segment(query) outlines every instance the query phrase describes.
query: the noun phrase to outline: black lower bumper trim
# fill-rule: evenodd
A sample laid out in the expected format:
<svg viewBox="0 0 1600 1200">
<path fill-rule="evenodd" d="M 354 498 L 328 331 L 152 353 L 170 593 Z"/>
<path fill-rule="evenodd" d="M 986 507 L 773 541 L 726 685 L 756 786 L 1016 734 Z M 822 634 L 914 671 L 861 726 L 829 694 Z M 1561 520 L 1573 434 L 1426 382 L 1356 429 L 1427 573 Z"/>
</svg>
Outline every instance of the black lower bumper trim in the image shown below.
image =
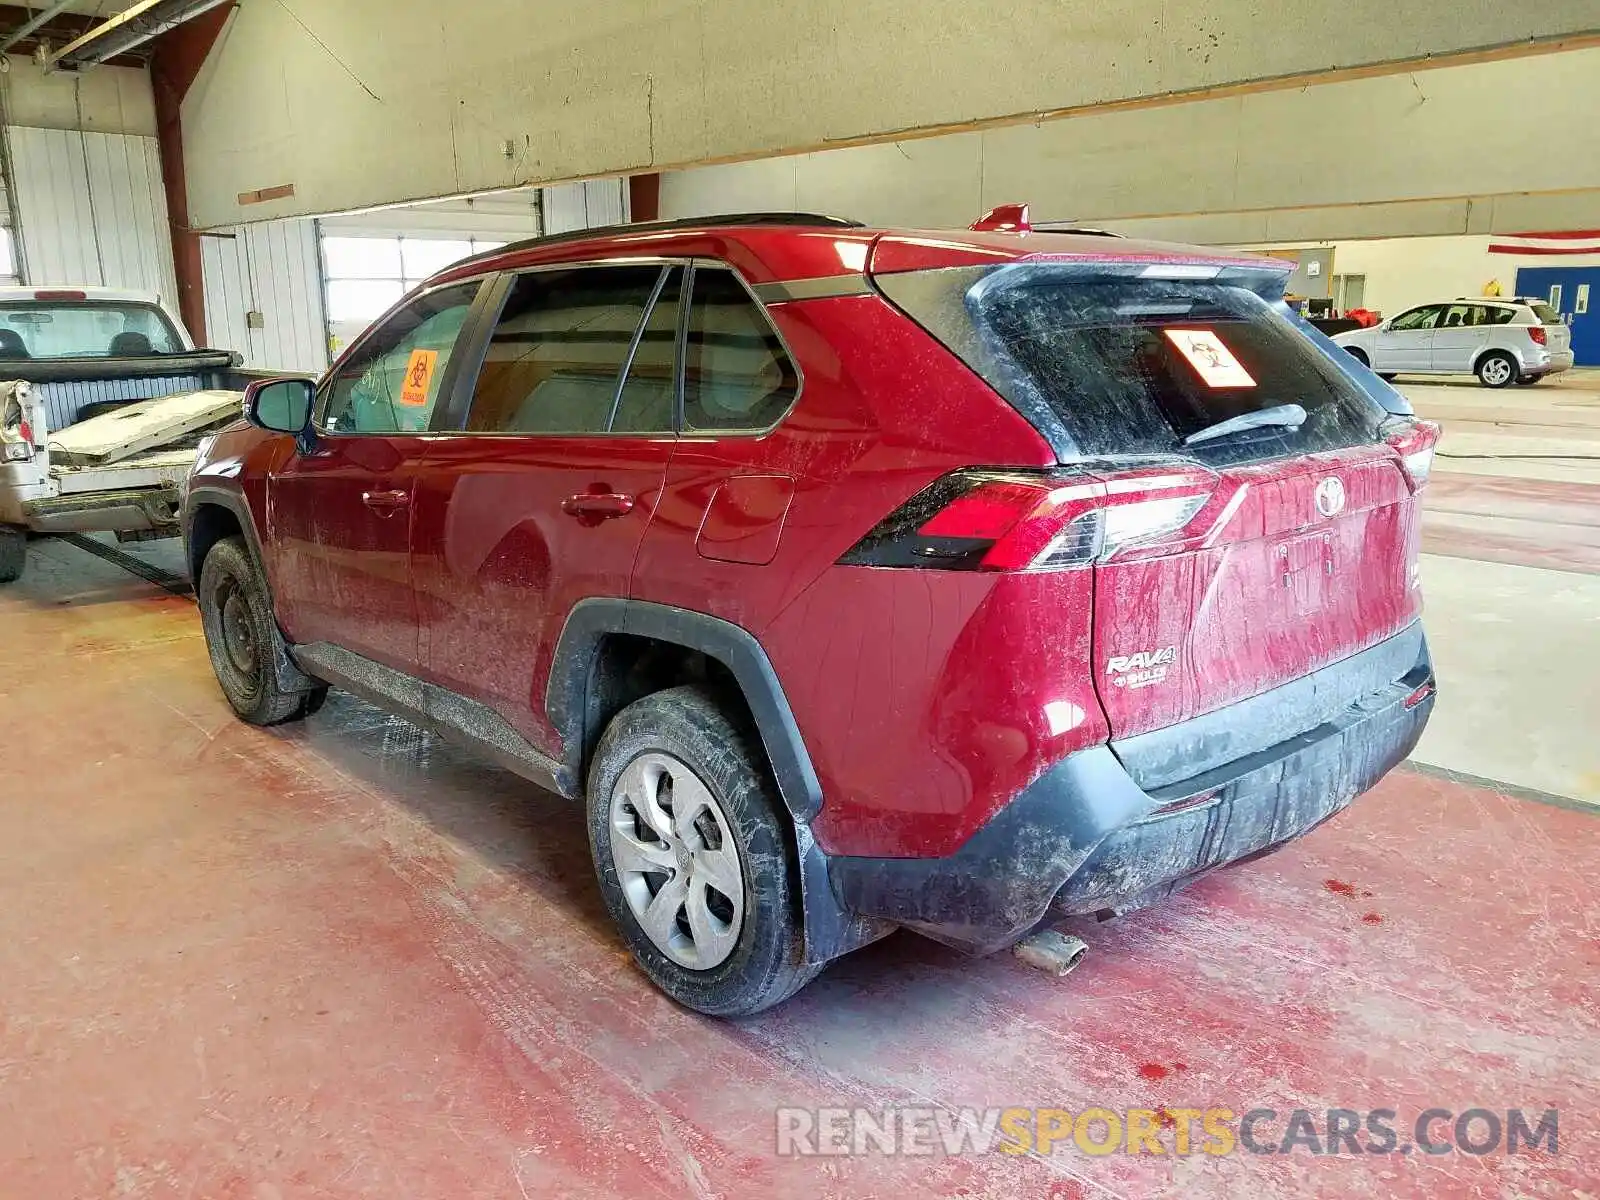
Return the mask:
<svg viewBox="0 0 1600 1200">
<path fill-rule="evenodd" d="M 1406 706 L 1418 687 L 1433 677 L 1425 646 L 1414 669 L 1320 725 L 1270 748 L 1151 795 L 1137 785 L 1108 746 L 1094 746 L 1056 764 L 999 812 L 954 854 L 936 859 L 833 857 L 828 861 L 831 880 L 843 906 L 861 915 L 889 920 L 973 953 L 988 953 L 1016 942 L 1050 912 L 1083 913 L 1129 906 L 1223 865 L 1259 855 L 1305 833 L 1350 804 L 1410 754 L 1426 725 L 1435 697 Z"/>
</svg>

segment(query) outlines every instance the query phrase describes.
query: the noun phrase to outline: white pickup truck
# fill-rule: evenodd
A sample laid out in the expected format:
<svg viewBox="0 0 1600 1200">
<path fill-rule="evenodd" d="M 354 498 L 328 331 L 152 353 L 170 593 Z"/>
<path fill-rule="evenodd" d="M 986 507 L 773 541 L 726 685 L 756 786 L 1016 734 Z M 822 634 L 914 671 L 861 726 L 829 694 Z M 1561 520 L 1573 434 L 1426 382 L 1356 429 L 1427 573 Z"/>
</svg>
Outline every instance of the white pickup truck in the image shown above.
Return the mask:
<svg viewBox="0 0 1600 1200">
<path fill-rule="evenodd" d="M 110 532 L 127 541 L 177 535 L 181 494 L 201 436 L 239 417 L 243 388 L 257 373 L 240 371 L 237 354 L 196 348 L 181 322 L 153 294 L 122 289 L 4 287 L 0 289 L 0 583 L 14 581 L 22 573 L 27 533 Z"/>
</svg>

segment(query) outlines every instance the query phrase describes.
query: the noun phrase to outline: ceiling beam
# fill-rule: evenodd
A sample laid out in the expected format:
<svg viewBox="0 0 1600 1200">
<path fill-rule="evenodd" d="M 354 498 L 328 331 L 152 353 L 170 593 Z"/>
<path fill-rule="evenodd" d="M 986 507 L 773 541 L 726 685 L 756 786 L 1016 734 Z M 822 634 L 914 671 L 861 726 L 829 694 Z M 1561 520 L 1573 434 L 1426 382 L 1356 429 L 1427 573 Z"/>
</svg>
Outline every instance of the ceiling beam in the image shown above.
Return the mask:
<svg viewBox="0 0 1600 1200">
<path fill-rule="evenodd" d="M 47 68 L 59 65 L 84 66 L 108 60 L 114 56 L 140 50 L 161 35 L 206 12 L 236 0 L 139 0 L 117 15 L 93 27 L 51 54 L 46 61 Z"/>
</svg>

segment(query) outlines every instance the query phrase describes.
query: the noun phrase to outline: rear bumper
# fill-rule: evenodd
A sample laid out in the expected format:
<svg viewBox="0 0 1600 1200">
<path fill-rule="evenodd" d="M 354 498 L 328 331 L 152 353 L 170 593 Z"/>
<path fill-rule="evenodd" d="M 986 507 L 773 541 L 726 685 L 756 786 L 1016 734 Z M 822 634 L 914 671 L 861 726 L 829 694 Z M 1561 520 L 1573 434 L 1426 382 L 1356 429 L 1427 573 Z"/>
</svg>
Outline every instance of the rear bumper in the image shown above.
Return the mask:
<svg viewBox="0 0 1600 1200">
<path fill-rule="evenodd" d="M 139 488 L 115 491 L 93 492 L 22 502 L 20 523 L 35 533 L 164 531 L 174 535 L 178 534 L 177 513 L 182 494 L 178 488 Z"/>
<path fill-rule="evenodd" d="M 1340 811 L 1408 756 L 1422 734 L 1435 701 L 1431 691 L 1417 702 L 1416 690 L 1433 682 L 1432 662 L 1417 629 L 1417 653 L 1410 668 L 1354 703 L 1269 747 L 1164 786 L 1144 790 L 1111 746 L 1095 746 L 1059 762 L 1014 799 L 953 855 L 934 859 L 830 858 L 829 875 L 842 907 L 860 916 L 891 921 L 973 953 L 988 953 L 1017 941 L 1053 911 L 1066 914 L 1136 907 L 1220 866 L 1261 854 L 1301 835 Z M 1202 742 L 1208 733 L 1204 718 L 1191 724 Z M 1304 692 L 1305 680 L 1289 686 Z"/>
<path fill-rule="evenodd" d="M 1574 364 L 1574 356 L 1571 351 L 1549 352 L 1533 362 L 1527 373 L 1538 376 L 1562 373 L 1572 368 Z"/>
</svg>

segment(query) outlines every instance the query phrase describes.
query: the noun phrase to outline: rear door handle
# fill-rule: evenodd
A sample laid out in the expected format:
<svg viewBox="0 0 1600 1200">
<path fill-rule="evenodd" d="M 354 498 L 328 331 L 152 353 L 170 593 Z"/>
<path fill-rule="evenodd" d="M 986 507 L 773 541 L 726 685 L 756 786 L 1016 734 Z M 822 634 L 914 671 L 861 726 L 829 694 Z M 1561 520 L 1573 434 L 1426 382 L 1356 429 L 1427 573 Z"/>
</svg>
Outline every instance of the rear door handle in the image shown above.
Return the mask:
<svg viewBox="0 0 1600 1200">
<path fill-rule="evenodd" d="M 410 499 L 409 492 L 402 490 L 387 490 L 383 491 L 363 491 L 362 500 L 367 507 L 380 515 L 388 515 L 408 505 Z"/>
<path fill-rule="evenodd" d="M 632 496 L 616 493 L 583 493 L 566 498 L 561 504 L 562 511 L 568 515 L 580 518 L 604 519 L 622 516 L 631 512 L 636 503 Z"/>
</svg>

